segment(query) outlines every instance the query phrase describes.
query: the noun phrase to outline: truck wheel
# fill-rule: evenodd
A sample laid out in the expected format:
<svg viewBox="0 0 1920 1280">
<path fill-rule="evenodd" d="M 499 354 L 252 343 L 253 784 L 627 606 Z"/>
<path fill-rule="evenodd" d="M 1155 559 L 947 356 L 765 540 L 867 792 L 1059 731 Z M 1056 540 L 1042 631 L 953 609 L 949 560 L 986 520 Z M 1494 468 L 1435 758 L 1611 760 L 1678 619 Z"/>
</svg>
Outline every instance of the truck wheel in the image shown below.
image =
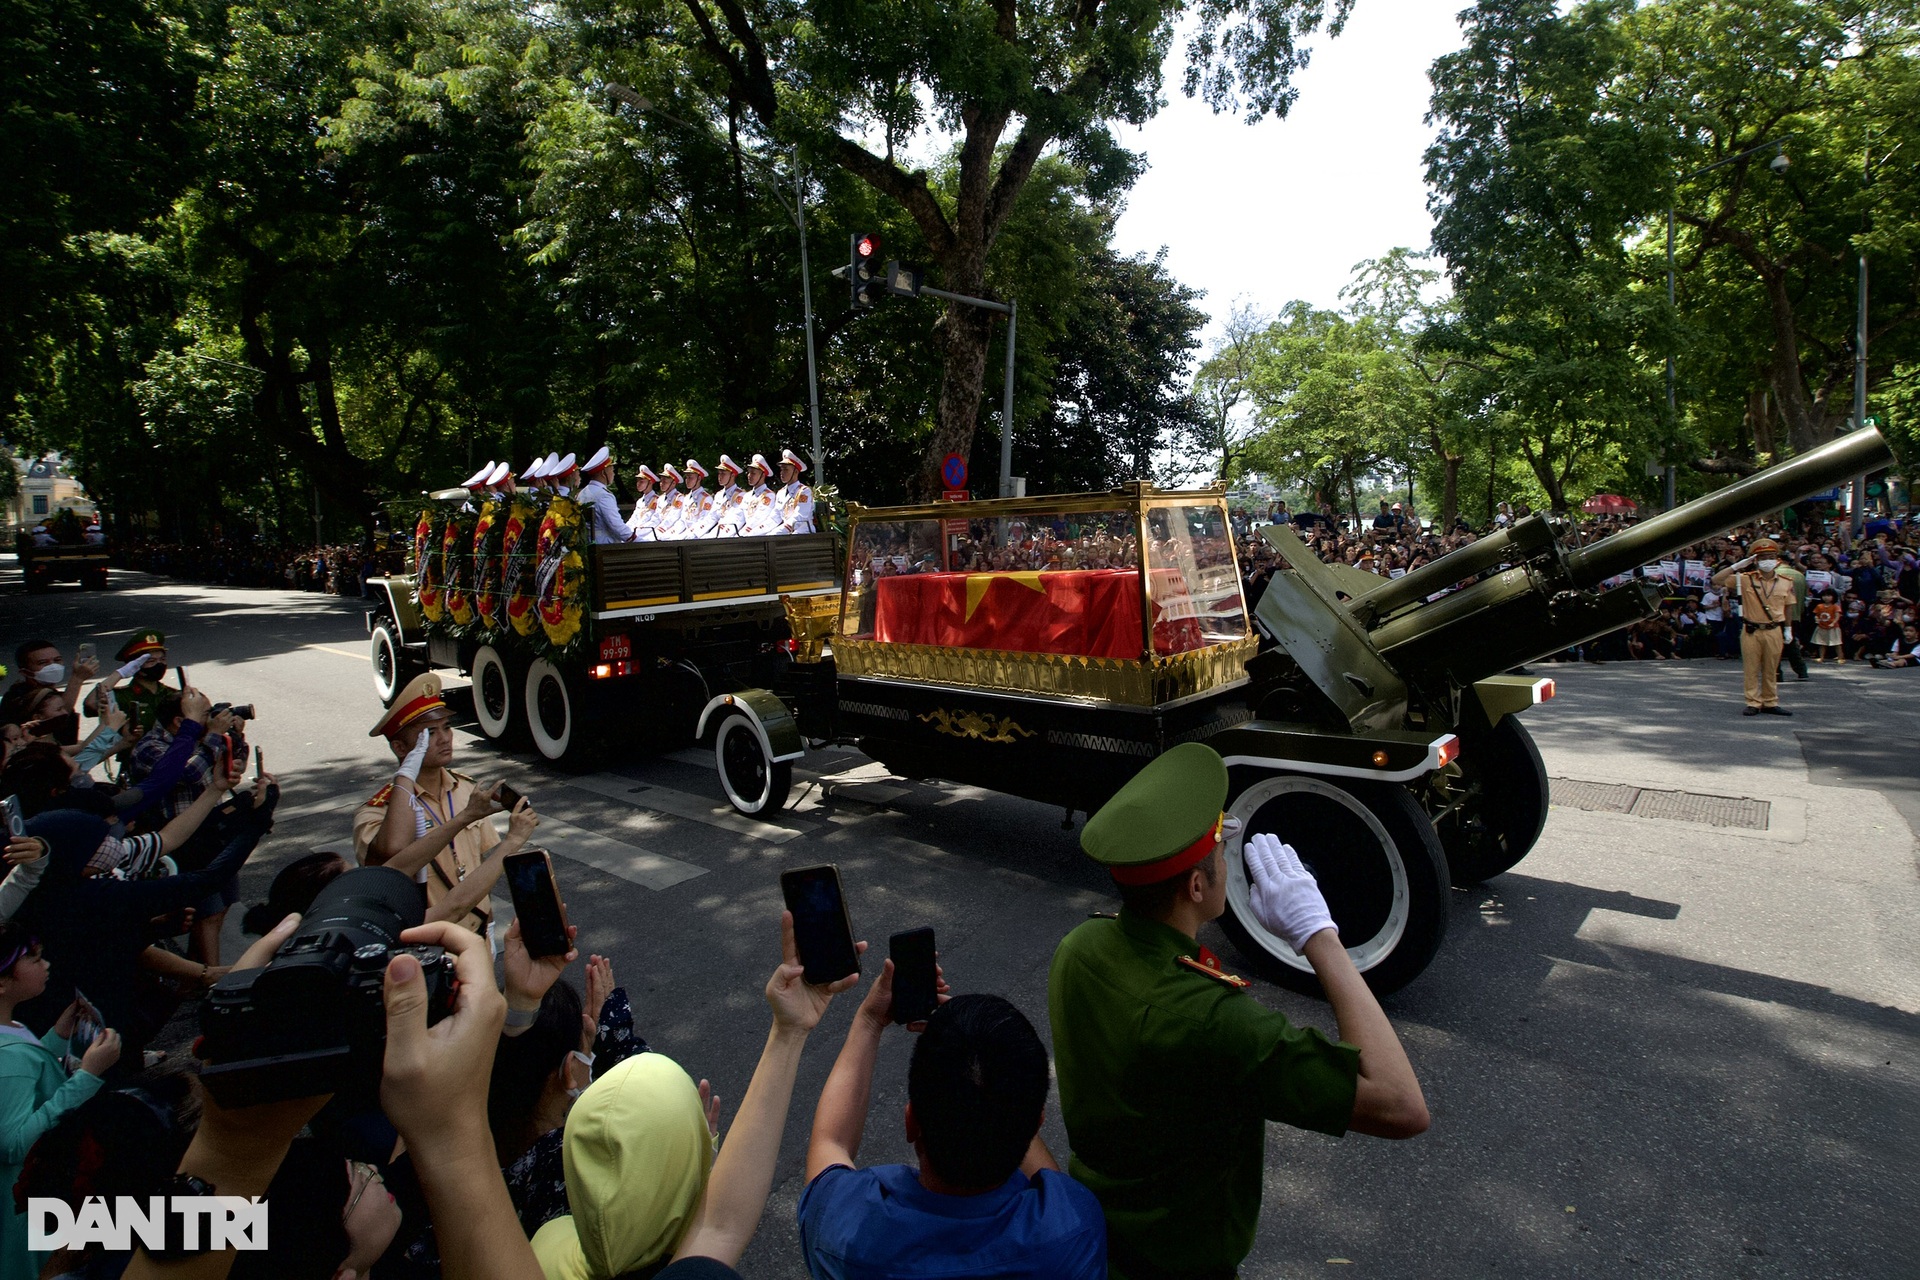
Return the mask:
<svg viewBox="0 0 1920 1280">
<path fill-rule="evenodd" d="M 1360 782 L 1341 785 L 1305 775 L 1277 774 L 1257 778 L 1230 801 L 1229 812 L 1244 824 L 1226 851 L 1228 911 L 1220 923 L 1232 939 L 1264 974 L 1280 985 L 1315 996 L 1322 993 L 1309 962 L 1263 926 L 1252 911 L 1242 847 L 1246 838 L 1269 832 L 1292 846 L 1315 877 L 1353 962 L 1377 995 L 1398 990 L 1420 974 L 1438 950 L 1446 929 L 1449 896 L 1446 858 L 1429 820 L 1411 795 L 1398 785 Z"/>
<path fill-rule="evenodd" d="M 1465 803 L 1437 826 L 1454 885 L 1466 888 L 1510 870 L 1529 853 L 1543 830 L 1549 803 L 1549 783 L 1542 758 L 1529 733 L 1515 716 L 1506 716 L 1489 729 L 1462 731 L 1460 765 L 1465 783 L 1472 789 Z"/>
<path fill-rule="evenodd" d="M 523 686 L 525 719 L 536 750 L 548 761 L 568 766 L 579 765 L 583 759 L 586 736 L 581 722 L 578 691 L 549 659 L 539 658 L 528 666 Z"/>
<path fill-rule="evenodd" d="M 399 641 L 391 619 L 383 617 L 374 627 L 370 639 L 370 651 L 376 693 L 384 706 L 389 706 L 410 681 L 424 670 L 423 666 L 409 655 Z"/>
<path fill-rule="evenodd" d="M 479 646 L 472 661 L 470 671 L 475 717 L 482 731 L 489 739 L 498 741 L 508 737 L 514 731 L 517 708 L 515 682 L 504 658 L 492 644 Z"/>
<path fill-rule="evenodd" d="M 85 572 L 82 579 L 82 585 L 84 589 L 93 590 L 105 590 L 108 584 L 109 571 L 105 569 L 93 569 Z"/>
<path fill-rule="evenodd" d="M 792 777 L 792 761 L 770 762 L 758 726 L 747 716 L 737 711 L 728 715 L 715 733 L 714 744 L 716 767 L 723 788 L 732 807 L 744 815 L 755 816 L 780 810 L 788 798 Z"/>
</svg>

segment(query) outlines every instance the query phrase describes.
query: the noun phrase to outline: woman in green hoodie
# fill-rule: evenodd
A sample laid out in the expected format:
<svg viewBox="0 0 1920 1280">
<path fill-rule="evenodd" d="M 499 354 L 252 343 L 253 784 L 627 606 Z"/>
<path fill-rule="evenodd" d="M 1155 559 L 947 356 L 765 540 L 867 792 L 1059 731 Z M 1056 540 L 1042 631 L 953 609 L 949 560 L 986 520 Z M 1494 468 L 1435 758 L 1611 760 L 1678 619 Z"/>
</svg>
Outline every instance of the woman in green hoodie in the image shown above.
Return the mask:
<svg viewBox="0 0 1920 1280">
<path fill-rule="evenodd" d="M 0 1184 L 11 1191 L 32 1144 L 64 1115 L 93 1096 L 120 1055 L 120 1037 L 114 1030 L 103 1030 L 85 1050 L 79 1070 L 69 1074 L 64 1064 L 80 1010 L 78 999 L 65 1010 L 45 1036 L 37 1038 L 14 1018 L 15 1006 L 44 992 L 50 966 L 42 955 L 38 940 L 16 923 L 0 924 Z M 10 1193 L 0 1208 L 0 1280 L 36 1280 L 46 1256 L 28 1251 L 27 1216 L 14 1210 Z"/>
</svg>

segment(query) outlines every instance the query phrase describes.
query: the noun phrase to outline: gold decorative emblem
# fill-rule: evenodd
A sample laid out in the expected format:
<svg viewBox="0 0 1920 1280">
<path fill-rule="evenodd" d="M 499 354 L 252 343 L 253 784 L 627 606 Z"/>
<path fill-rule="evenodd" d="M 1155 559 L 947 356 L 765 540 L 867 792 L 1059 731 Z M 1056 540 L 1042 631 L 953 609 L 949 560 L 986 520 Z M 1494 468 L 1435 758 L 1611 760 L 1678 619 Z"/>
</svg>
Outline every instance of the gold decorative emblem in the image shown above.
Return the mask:
<svg viewBox="0 0 1920 1280">
<path fill-rule="evenodd" d="M 918 718 L 933 725 L 937 731 L 952 736 L 999 743 L 1014 743 L 1019 740 L 1013 735 L 1030 738 L 1038 735 L 1021 727 L 1009 717 L 997 717 L 990 714 L 972 711 L 952 712 L 945 709 L 937 709 Z"/>
</svg>

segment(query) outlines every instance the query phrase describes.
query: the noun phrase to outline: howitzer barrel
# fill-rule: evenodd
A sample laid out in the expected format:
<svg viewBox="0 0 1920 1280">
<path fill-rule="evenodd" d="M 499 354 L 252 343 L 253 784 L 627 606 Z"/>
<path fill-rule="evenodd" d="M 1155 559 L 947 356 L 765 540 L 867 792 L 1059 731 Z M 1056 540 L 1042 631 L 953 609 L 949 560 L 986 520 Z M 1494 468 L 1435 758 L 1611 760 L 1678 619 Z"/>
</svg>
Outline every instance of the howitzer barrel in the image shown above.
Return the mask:
<svg viewBox="0 0 1920 1280">
<path fill-rule="evenodd" d="M 1554 541 L 1553 531 L 1543 515 L 1529 517 L 1456 550 L 1350 601 L 1349 609 L 1366 627 L 1403 607 L 1499 565 L 1521 561 Z"/>
<path fill-rule="evenodd" d="M 1877 429 L 1869 428 L 1852 432 L 1785 463 L 1779 464 L 1567 555 L 1566 560 L 1572 579 L 1587 588 L 1703 539 L 1711 537 L 1817 492 L 1894 462 L 1893 455 Z"/>
</svg>

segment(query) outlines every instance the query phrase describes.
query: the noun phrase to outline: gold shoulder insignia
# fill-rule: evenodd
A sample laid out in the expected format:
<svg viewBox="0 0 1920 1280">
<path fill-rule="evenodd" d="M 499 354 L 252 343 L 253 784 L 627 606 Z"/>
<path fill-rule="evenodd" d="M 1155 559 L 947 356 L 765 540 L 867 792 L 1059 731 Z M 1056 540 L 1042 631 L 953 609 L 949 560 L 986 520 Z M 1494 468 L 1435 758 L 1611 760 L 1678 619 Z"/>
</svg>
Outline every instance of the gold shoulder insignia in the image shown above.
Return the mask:
<svg viewBox="0 0 1920 1280">
<path fill-rule="evenodd" d="M 393 789 L 393 784 L 390 782 L 366 803 L 365 807 L 371 807 L 382 808 L 386 807 Z"/>
<path fill-rule="evenodd" d="M 1182 955 L 1177 957 L 1178 963 L 1196 972 L 1236 989 L 1244 989 L 1250 986 L 1248 980 L 1207 965 L 1190 956 Z"/>
</svg>

